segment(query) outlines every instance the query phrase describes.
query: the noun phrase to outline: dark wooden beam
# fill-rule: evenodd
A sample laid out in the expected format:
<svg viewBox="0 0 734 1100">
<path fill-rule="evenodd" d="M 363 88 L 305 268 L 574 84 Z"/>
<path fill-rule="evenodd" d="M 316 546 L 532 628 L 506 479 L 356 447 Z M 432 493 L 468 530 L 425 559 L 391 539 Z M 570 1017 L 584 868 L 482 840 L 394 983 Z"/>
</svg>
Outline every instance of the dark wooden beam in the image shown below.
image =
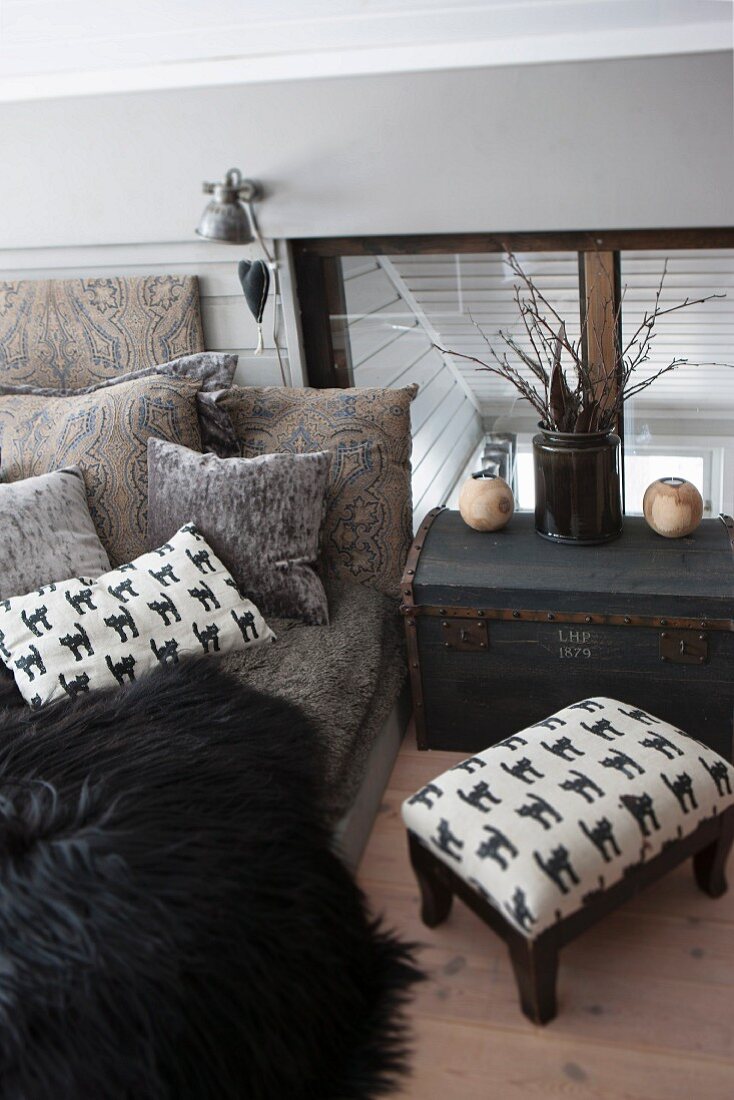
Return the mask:
<svg viewBox="0 0 734 1100">
<path fill-rule="evenodd" d="M 615 251 L 734 248 L 734 227 L 703 227 L 686 229 L 614 230 L 583 230 L 552 232 L 507 232 L 404 235 L 349 236 L 294 239 L 291 242 L 295 255 L 341 256 L 407 254 L 440 254 L 520 251 Z"/>
<path fill-rule="evenodd" d="M 579 252 L 579 288 L 581 323 L 584 334 L 582 354 L 594 381 L 595 396 L 606 408 L 615 401 L 623 380 L 621 356 L 622 341 L 621 280 L 621 258 L 619 252 L 597 251 Z M 622 442 L 620 475 L 623 509 L 625 501 L 624 429 L 623 410 L 620 408 L 615 429 Z"/>
<path fill-rule="evenodd" d="M 323 265 L 326 300 L 330 319 L 335 385 L 341 388 L 354 386 L 354 377 L 347 317 L 347 309 L 341 260 L 337 258 L 323 258 Z"/>
<path fill-rule="evenodd" d="M 325 256 L 293 249 L 296 300 L 300 308 L 302 335 L 308 384 L 317 388 L 345 388 L 354 384 L 346 319 L 346 309 L 340 259 L 335 256 Z"/>
<path fill-rule="evenodd" d="M 581 321 L 584 332 L 583 357 L 589 368 L 594 385 L 594 395 L 597 400 L 602 400 L 603 408 L 612 405 L 616 399 L 620 382 L 619 369 L 620 336 L 619 327 L 621 318 L 619 304 L 620 290 L 619 253 L 608 251 L 582 252 L 579 256 L 579 287 L 581 310 Z"/>
</svg>

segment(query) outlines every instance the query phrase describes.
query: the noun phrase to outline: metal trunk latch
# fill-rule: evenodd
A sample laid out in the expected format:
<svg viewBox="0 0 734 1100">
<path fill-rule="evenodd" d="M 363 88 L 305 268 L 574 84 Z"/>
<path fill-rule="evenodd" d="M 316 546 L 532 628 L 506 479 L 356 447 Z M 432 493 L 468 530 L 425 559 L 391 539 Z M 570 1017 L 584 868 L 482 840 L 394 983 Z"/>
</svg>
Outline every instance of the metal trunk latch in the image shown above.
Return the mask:
<svg viewBox="0 0 734 1100">
<path fill-rule="evenodd" d="M 700 664 L 707 663 L 709 658 L 708 638 L 706 634 L 695 631 L 683 630 L 667 630 L 660 633 L 660 660 L 683 664 Z"/>
<path fill-rule="evenodd" d="M 467 619 L 454 618 L 441 620 L 441 634 L 444 647 L 461 651 L 474 651 L 487 650 L 489 646 L 488 625 L 485 619 Z"/>
</svg>

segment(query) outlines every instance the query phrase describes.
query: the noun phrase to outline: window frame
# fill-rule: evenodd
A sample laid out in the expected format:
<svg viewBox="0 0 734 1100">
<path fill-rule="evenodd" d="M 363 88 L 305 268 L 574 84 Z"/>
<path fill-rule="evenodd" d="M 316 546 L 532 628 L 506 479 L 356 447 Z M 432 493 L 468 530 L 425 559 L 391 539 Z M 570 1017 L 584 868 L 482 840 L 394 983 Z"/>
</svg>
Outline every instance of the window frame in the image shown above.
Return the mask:
<svg viewBox="0 0 734 1100">
<path fill-rule="evenodd" d="M 307 384 L 317 388 L 349 388 L 355 384 L 346 321 L 345 290 L 340 261 L 343 256 L 420 255 L 525 252 L 576 252 L 579 266 L 579 282 L 582 326 L 586 317 L 586 347 L 599 347 L 598 333 L 602 333 L 604 346 L 601 373 L 607 377 L 620 370 L 622 314 L 618 307 L 621 290 L 621 252 L 734 249 L 734 226 L 725 227 L 589 230 L 550 232 L 495 232 L 323 237 L 291 239 L 287 243 L 293 264 L 295 298 L 300 309 L 302 344 Z M 613 298 L 602 301 L 602 286 L 609 287 L 609 280 L 593 277 L 602 269 L 613 279 Z M 616 427 L 622 441 L 622 467 L 624 471 L 624 418 L 622 409 Z M 616 329 L 609 319 L 618 316 Z"/>
<path fill-rule="evenodd" d="M 345 325 L 330 320 L 345 314 L 344 287 L 339 260 L 343 256 L 416 255 L 513 252 L 573 251 L 578 255 L 582 309 L 586 298 L 585 286 L 589 288 L 589 317 L 602 318 L 604 302 L 594 300 L 594 286 L 601 297 L 600 282 L 589 278 L 591 264 L 602 264 L 615 273 L 618 285 L 621 252 L 635 251 L 734 248 L 734 227 L 702 227 L 677 229 L 595 230 L 551 232 L 482 232 L 476 233 L 321 237 L 292 239 L 287 242 L 293 261 L 296 297 L 300 308 L 303 350 L 308 384 L 318 388 L 347 388 L 353 385 L 350 349 Z M 607 341 L 606 356 L 614 357 L 614 344 Z M 594 339 L 590 325 L 587 339 Z M 611 369 L 611 363 L 606 361 L 605 370 Z M 607 301 L 607 310 L 615 305 Z"/>
</svg>

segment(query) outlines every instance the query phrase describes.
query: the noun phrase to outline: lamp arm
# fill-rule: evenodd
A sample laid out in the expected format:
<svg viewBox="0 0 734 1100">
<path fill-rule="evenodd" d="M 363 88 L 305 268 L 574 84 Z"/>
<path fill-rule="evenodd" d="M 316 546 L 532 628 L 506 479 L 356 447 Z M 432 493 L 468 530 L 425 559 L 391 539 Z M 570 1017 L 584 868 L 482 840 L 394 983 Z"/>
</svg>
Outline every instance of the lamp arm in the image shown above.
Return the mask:
<svg viewBox="0 0 734 1100">
<path fill-rule="evenodd" d="M 266 258 L 272 270 L 275 270 L 277 266 L 266 245 L 261 234 L 254 209 L 252 200 L 242 198 L 243 203 L 247 211 L 251 226 L 255 235 L 256 239 Z"/>
<path fill-rule="evenodd" d="M 238 196 L 243 203 L 249 204 L 263 200 L 263 191 L 261 186 L 258 182 L 251 179 L 243 179 L 237 185 L 237 192 Z"/>
<path fill-rule="evenodd" d="M 284 386 L 288 385 L 286 378 L 285 370 L 278 340 L 277 323 L 277 306 L 281 296 L 278 264 L 271 255 L 263 239 L 251 201 L 243 199 L 255 237 L 266 258 L 273 277 L 274 301 L 272 334 L 282 382 Z"/>
</svg>

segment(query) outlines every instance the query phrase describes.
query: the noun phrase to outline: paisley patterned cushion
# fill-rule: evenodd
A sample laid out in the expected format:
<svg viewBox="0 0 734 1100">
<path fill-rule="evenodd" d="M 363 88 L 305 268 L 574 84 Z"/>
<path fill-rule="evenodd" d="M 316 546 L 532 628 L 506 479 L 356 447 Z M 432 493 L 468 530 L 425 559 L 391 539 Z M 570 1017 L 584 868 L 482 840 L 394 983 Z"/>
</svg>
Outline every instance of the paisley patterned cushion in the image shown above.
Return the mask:
<svg viewBox="0 0 734 1100">
<path fill-rule="evenodd" d="M 157 275 L 134 278 L 97 278 L 44 281 L 0 282 L 0 378 L 4 383 L 33 385 L 61 391 L 84 388 L 98 382 L 204 349 L 199 303 L 198 279 L 190 276 Z"/>
<path fill-rule="evenodd" d="M 155 376 L 128 381 L 87 395 L 44 397 L 28 395 L 0 396 L 0 451 L 2 480 L 11 482 L 70 466 L 79 466 L 84 477 L 89 507 L 95 527 L 113 566 L 132 560 L 146 550 L 148 500 L 147 442 L 151 435 L 195 449 L 201 448 L 196 402 L 200 381 Z"/>
<path fill-rule="evenodd" d="M 410 425 L 410 404 L 417 391 L 416 385 L 402 389 L 290 389 L 278 387 L 234 387 L 219 397 L 219 407 L 229 414 L 244 457 L 276 452 L 300 453 L 329 450 L 332 454 L 325 523 L 322 529 L 322 546 L 328 573 L 365 583 L 393 597 L 397 592 L 411 538 Z"/>
<path fill-rule="evenodd" d="M 201 382 L 201 392 L 211 392 L 214 399 L 220 391 L 230 387 L 238 362 L 238 354 L 202 352 L 180 357 L 164 364 L 155 364 L 109 378 L 82 388 L 61 390 L 57 388 L 32 385 L 25 383 L 19 384 L 7 383 L 0 374 L 0 395 L 17 394 L 33 394 L 39 396 L 55 396 L 61 393 L 79 395 L 89 393 L 135 379 L 158 374 L 176 378 L 191 378 Z"/>
</svg>

